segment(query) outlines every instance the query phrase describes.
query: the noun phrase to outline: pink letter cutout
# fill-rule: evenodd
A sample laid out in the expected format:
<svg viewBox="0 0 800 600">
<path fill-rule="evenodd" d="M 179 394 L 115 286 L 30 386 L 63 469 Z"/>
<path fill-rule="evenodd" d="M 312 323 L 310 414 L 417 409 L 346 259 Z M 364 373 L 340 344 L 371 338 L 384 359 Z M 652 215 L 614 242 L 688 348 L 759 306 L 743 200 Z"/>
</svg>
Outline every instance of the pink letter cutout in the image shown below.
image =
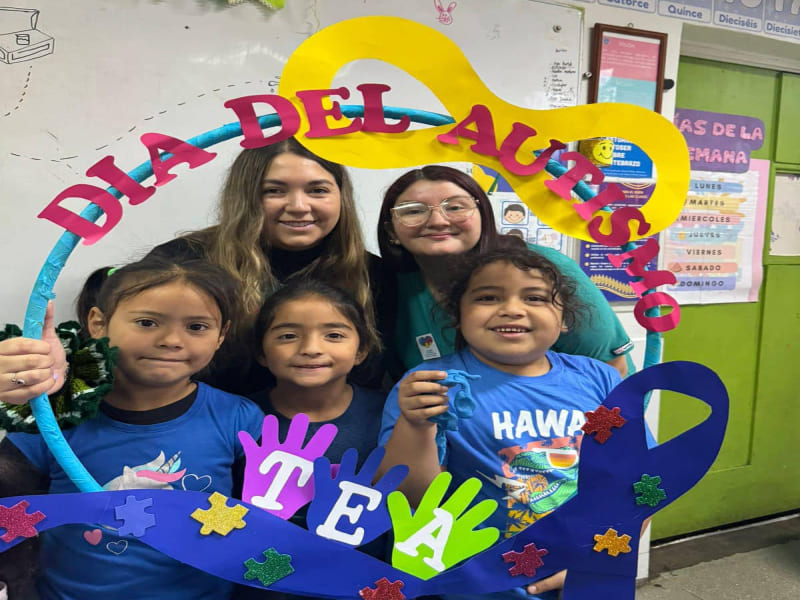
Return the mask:
<svg viewBox="0 0 800 600">
<path fill-rule="evenodd" d="M 128 197 L 130 205 L 137 205 L 149 199 L 156 191 L 155 186 L 143 187 L 137 182 L 115 165 L 113 156 L 106 156 L 91 167 L 86 171 L 86 175 L 102 179 L 117 190 Z"/>
<path fill-rule="evenodd" d="M 156 179 L 155 186 L 161 186 L 178 177 L 168 171 L 177 164 L 186 162 L 192 169 L 207 163 L 216 157 L 216 153 L 208 152 L 177 138 L 157 133 L 144 133 L 140 139 L 147 148 L 150 155 L 151 165 Z M 162 161 L 158 150 L 173 154 L 168 158 Z"/>
<path fill-rule="evenodd" d="M 330 116 L 339 121 L 343 118 L 339 102 L 333 101 L 331 109 L 325 109 L 322 105 L 322 99 L 333 95 L 337 95 L 344 99 L 349 98 L 350 92 L 345 86 L 335 89 L 297 91 L 297 96 L 302 102 L 305 108 L 309 124 L 309 129 L 305 136 L 310 138 L 335 136 L 360 131 L 362 124 L 362 119 L 357 117 L 347 126 L 337 129 L 333 129 L 328 126 L 326 117 Z"/>
<path fill-rule="evenodd" d="M 662 292 L 654 292 L 643 296 L 637 303 L 634 308 L 634 315 L 636 319 L 642 326 L 650 331 L 664 332 L 676 328 L 680 319 L 680 308 L 676 300 L 666 293 Z M 659 306 L 669 306 L 673 308 L 669 314 L 656 317 L 650 317 L 645 315 L 645 310 Z"/>
<path fill-rule="evenodd" d="M 243 97 L 225 101 L 224 106 L 233 110 L 236 114 L 241 126 L 244 138 L 239 144 L 245 148 L 258 148 L 282 141 L 296 134 L 300 126 L 300 117 L 294 105 L 287 99 L 277 95 L 262 94 Z M 280 119 L 281 125 L 280 131 L 268 137 L 264 137 L 262 130 L 258 122 L 258 117 L 253 106 L 256 103 L 264 103 L 272 106 Z"/>
<path fill-rule="evenodd" d="M 471 150 L 477 153 L 488 156 L 497 156 L 501 153 L 497 148 L 493 119 L 488 108 L 483 105 L 474 105 L 469 115 L 448 132 L 437 136 L 438 141 L 448 144 L 458 145 L 460 137 L 472 140 L 476 142 L 471 146 Z M 476 125 L 474 130 L 467 127 L 473 123 Z"/>
<path fill-rule="evenodd" d="M 523 164 L 517 161 L 516 154 L 524 141 L 528 138 L 536 136 L 536 130 L 520 123 L 515 122 L 510 133 L 503 141 L 500 148 L 500 162 L 511 172 L 520 176 L 526 176 L 536 174 L 545 168 L 553 153 L 566 147 L 563 143 L 554 139 L 550 139 L 550 146 L 545 150 L 529 164 Z"/>
<path fill-rule="evenodd" d="M 109 232 L 120 220 L 122 216 L 122 206 L 119 200 L 108 192 L 96 186 L 85 184 L 76 184 L 59 193 L 36 217 L 46 219 L 83 238 L 83 244 L 90 245 L 95 243 Z M 105 221 L 102 226 L 92 222 L 71 211 L 60 206 L 60 202 L 67 198 L 82 198 L 98 206 L 105 214 Z"/>
<path fill-rule="evenodd" d="M 390 86 L 384 84 L 370 83 L 358 85 L 356 88 L 361 92 L 363 97 L 364 113 L 362 131 L 369 132 L 398 133 L 406 131 L 410 125 L 410 117 L 407 115 L 403 115 L 397 124 L 389 124 L 385 121 L 382 98 L 382 93 L 391 90 Z"/>
</svg>

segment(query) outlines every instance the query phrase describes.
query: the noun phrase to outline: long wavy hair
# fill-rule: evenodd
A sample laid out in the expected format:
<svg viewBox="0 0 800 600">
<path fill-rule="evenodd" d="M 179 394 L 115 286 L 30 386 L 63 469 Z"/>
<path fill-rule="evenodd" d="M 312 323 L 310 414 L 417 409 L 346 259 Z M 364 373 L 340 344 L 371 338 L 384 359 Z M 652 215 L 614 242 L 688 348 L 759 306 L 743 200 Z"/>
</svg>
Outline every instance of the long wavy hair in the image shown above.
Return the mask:
<svg viewBox="0 0 800 600">
<path fill-rule="evenodd" d="M 400 195 L 413 184 L 418 181 L 447 181 L 455 184 L 478 201 L 478 211 L 481 221 L 481 232 L 477 245 L 468 252 L 484 252 L 499 236 L 488 196 L 473 178 L 460 170 L 444 165 L 428 165 L 407 172 L 394 181 L 386 190 L 379 215 L 377 236 L 381 255 L 387 268 L 403 272 L 418 270 L 418 266 L 412 254 L 401 245 L 392 243 L 390 232 L 394 232 L 391 211 Z"/>
<path fill-rule="evenodd" d="M 243 339 L 251 327 L 265 298 L 282 284 L 274 274 L 268 255 L 272 244 L 264 235 L 264 214 L 262 204 L 262 181 L 264 174 L 277 156 L 288 153 L 312 160 L 332 175 L 340 191 L 341 210 L 337 224 L 323 241 L 324 249 L 322 254 L 292 276 L 320 279 L 348 290 L 363 308 L 369 326 L 374 328 L 375 320 L 369 283 L 365 248 L 356 210 L 352 184 L 346 169 L 341 165 L 326 160 L 309 151 L 292 137 L 281 142 L 260 148 L 243 150 L 236 158 L 230 169 L 222 191 L 217 211 L 218 225 L 185 235 L 187 242 L 203 251 L 210 261 L 222 267 L 234 276 L 239 283 L 241 304 L 245 314 L 237 320 L 234 336 Z"/>
</svg>

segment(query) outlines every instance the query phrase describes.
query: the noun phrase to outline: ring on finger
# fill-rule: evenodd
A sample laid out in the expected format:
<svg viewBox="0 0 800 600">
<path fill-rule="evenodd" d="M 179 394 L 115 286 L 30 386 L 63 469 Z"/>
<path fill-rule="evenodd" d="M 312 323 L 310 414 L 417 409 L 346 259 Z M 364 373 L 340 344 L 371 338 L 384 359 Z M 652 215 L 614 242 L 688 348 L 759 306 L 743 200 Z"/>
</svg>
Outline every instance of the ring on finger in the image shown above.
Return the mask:
<svg viewBox="0 0 800 600">
<path fill-rule="evenodd" d="M 14 384 L 22 386 L 26 385 L 26 383 L 24 379 L 17 377 L 17 373 L 12 374 L 11 382 Z"/>
</svg>

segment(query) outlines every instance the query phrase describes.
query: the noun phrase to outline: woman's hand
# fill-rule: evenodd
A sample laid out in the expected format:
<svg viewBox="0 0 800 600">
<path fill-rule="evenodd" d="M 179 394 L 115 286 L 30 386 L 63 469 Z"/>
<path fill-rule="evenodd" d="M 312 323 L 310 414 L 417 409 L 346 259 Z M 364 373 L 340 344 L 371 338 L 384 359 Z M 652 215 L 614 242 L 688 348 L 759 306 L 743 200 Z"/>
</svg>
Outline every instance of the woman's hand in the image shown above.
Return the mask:
<svg viewBox="0 0 800 600">
<path fill-rule="evenodd" d="M 50 301 L 47 308 L 43 328 L 43 336 L 41 340 L 20 337 L 8 339 L 0 342 L 0 401 L 13 404 L 23 404 L 44 393 L 51 394 L 59 390 L 64 384 L 67 365 L 64 349 L 55 331 L 53 320 L 53 305 Z"/>
<path fill-rule="evenodd" d="M 434 423 L 428 421 L 429 418 L 446 412 L 448 407 L 448 387 L 436 382 L 447 378 L 447 373 L 443 371 L 429 371 L 419 370 L 411 373 L 401 381 L 398 387 L 398 404 L 403 416 L 412 426 L 419 427 L 428 424 L 434 428 Z"/>
</svg>

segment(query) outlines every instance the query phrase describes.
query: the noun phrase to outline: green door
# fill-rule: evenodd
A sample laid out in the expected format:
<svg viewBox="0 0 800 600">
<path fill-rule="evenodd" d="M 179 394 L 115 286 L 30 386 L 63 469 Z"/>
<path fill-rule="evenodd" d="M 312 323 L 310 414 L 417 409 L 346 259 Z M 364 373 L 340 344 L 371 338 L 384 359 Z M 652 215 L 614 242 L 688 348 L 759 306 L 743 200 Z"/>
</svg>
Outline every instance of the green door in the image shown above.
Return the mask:
<svg viewBox="0 0 800 600">
<path fill-rule="evenodd" d="M 727 387 L 731 403 L 730 421 L 721 453 L 708 475 L 691 491 L 656 515 L 653 524 L 654 539 L 663 538 L 800 508 L 800 462 L 797 449 L 800 438 L 800 263 L 799 257 L 772 259 L 764 252 L 764 277 L 758 303 L 683 306 L 678 328 L 664 335 L 664 360 L 691 360 L 714 368 Z M 798 77 L 771 71 L 682 57 L 679 69 L 676 107 L 759 117 L 766 126 L 763 146 L 752 157 L 774 160 L 788 160 L 798 163 L 780 165 L 778 169 L 800 172 L 796 133 L 800 124 L 800 104 L 797 100 Z M 708 411 L 703 403 L 671 393 L 663 393 L 660 412 L 659 439 L 667 440 L 704 419 Z M 765 239 L 769 242 L 771 197 Z M 788 145 L 791 130 L 795 136 Z"/>
</svg>

